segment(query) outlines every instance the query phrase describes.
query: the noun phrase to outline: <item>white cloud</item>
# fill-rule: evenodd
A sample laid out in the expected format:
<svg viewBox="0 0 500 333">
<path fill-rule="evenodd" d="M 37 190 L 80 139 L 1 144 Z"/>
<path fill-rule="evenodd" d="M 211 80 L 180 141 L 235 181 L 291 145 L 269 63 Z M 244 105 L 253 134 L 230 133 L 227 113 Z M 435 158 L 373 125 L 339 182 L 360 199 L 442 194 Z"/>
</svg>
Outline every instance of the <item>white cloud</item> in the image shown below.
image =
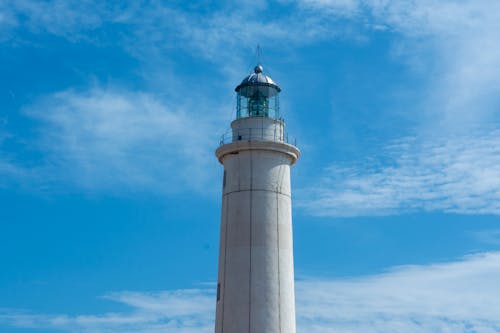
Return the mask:
<svg viewBox="0 0 500 333">
<path fill-rule="evenodd" d="M 472 135 L 468 137 L 459 136 L 433 137 L 427 140 L 413 138 L 400 141 L 390 146 L 376 159 L 367 160 L 365 164 L 345 167 L 333 166 L 325 170 L 323 178 L 319 179 L 311 188 L 298 191 L 298 205 L 314 215 L 329 216 L 383 215 L 423 211 L 439 211 L 466 214 L 500 214 L 500 130 L 495 130 L 486 134 Z"/>
<path fill-rule="evenodd" d="M 26 170 L 12 162 L 10 158 L 0 151 L 0 188 L 10 186 L 11 182 L 15 182 L 19 179 L 25 179 L 29 177 Z"/>
<path fill-rule="evenodd" d="M 34 33 L 47 33 L 62 36 L 71 40 L 74 40 L 82 38 L 89 39 L 89 36 L 79 33 L 86 30 L 89 31 L 100 27 L 103 23 L 103 21 L 112 17 L 110 9 L 101 3 L 92 1 L 76 1 L 58 0 L 40 1 L 19 0 L 15 1 L 2 2 L 0 5 L 0 34 L 4 34 L 4 39 L 8 39 L 15 38 L 15 29 L 20 28 L 24 28 Z"/>
<path fill-rule="evenodd" d="M 237 82 L 242 73 L 235 74 L 234 65 L 246 53 L 258 43 L 287 47 L 322 42 L 350 34 L 357 29 L 364 34 L 366 26 L 393 32 L 395 44 L 393 54 L 405 61 L 423 63 L 421 70 L 426 82 L 421 105 L 411 106 L 411 117 L 422 121 L 418 133 L 469 130 L 469 124 L 482 124 L 498 118 L 500 83 L 500 34 L 500 4 L 496 1 L 448 1 L 434 0 L 411 1 L 369 0 L 305 0 L 294 3 L 281 1 L 282 10 L 271 17 L 265 4 L 259 2 L 257 11 L 248 3 L 237 8 L 221 5 L 215 10 L 202 15 L 169 7 L 160 3 L 116 6 L 95 5 L 92 1 L 80 2 L 56 0 L 40 3 L 25 1 L 12 2 L 3 5 L 0 20 L 9 26 L 20 26 L 19 17 L 27 17 L 24 25 L 34 32 L 45 32 L 70 37 L 86 30 L 98 29 L 108 23 L 119 22 L 127 37 L 117 42 L 134 55 L 149 60 L 165 57 L 164 50 L 181 48 L 196 56 L 216 60 L 223 75 L 222 81 Z M 146 94 L 132 93 L 128 99 L 119 92 L 108 91 L 105 96 L 95 91 L 84 96 L 76 92 L 67 91 L 52 96 L 38 106 L 49 108 L 48 115 L 38 111 L 38 117 L 46 122 L 53 131 L 44 137 L 45 151 L 50 152 L 53 163 L 78 174 L 81 184 L 91 187 L 122 183 L 147 186 L 176 178 L 159 178 L 159 169 L 170 169 L 173 161 L 166 156 L 171 154 L 182 161 L 195 160 L 193 174 L 200 175 L 207 164 L 199 156 L 204 155 L 209 160 L 209 148 L 193 154 L 170 150 L 171 147 L 196 147 L 189 142 L 164 133 L 166 123 L 176 123 L 187 131 L 204 133 L 219 132 L 223 125 L 210 127 L 209 121 L 195 131 L 188 125 L 190 113 L 186 108 L 175 108 Z M 343 170 L 332 169 L 325 177 L 327 183 L 342 173 L 364 184 L 343 183 L 339 185 L 348 191 L 337 190 L 337 183 L 321 187 L 315 194 L 315 202 L 323 207 L 336 205 L 352 214 L 386 211 L 394 212 L 409 204 L 404 210 L 416 209 L 476 212 L 497 212 L 495 204 L 489 203 L 483 208 L 479 207 L 490 198 L 496 199 L 496 176 L 492 175 L 492 185 L 486 176 L 476 174 L 477 159 L 483 160 L 479 167 L 495 170 L 495 156 L 481 156 L 481 148 L 474 150 L 468 148 L 469 137 L 446 139 L 457 143 L 445 148 L 453 150 L 465 146 L 474 158 L 461 157 L 460 166 L 446 169 L 450 184 L 439 186 L 440 168 L 449 162 L 439 160 L 437 146 L 425 143 L 431 140 L 430 136 L 417 144 L 422 147 L 419 152 L 409 151 L 410 157 L 396 155 L 405 148 L 396 148 L 392 155 L 396 160 L 395 166 L 377 170 L 349 166 Z M 479 181 L 470 182 L 481 197 L 474 199 L 474 194 L 458 196 L 469 184 L 466 180 L 457 181 L 459 174 Z M 429 184 L 433 189 L 411 194 L 390 192 L 420 189 Z M 132 122 L 153 128 L 150 132 L 133 129 Z M 129 110 L 148 108 L 148 118 Z M 104 177 L 93 178 L 100 169 L 100 176 L 105 173 L 102 165 L 109 171 Z M 108 108 L 115 111 L 102 112 L 82 111 Z M 108 137 L 102 137 L 103 128 L 98 126 L 107 126 Z M 353 190 L 370 186 L 375 188 L 358 192 Z M 433 151 L 427 159 L 425 151 L 428 147 Z M 79 127 L 77 122 L 87 122 L 86 128 Z M 63 143 L 60 147 L 50 144 L 59 140 Z M 419 178 L 409 177 L 411 172 L 417 172 Z M 361 205 L 367 206 L 361 212 L 355 208 Z M 160 160 L 151 158 L 155 155 L 162 155 Z M 452 199 L 438 197 L 452 194 Z M 488 147 L 493 139 L 483 143 Z M 345 214 L 333 211 L 327 214 Z M 125 108 L 119 112 L 120 104 Z M 480 137 L 491 135 L 482 133 Z"/>
<path fill-rule="evenodd" d="M 195 12 L 182 10 L 159 3 L 125 3 L 117 6 L 93 1 L 55 0 L 44 2 L 20 0 L 0 5 L 0 22 L 6 30 L 23 27 L 34 33 L 48 33 L 63 36 L 70 39 L 83 38 L 94 40 L 106 37 L 94 33 L 108 24 L 120 24 L 120 29 L 128 33 L 115 36 L 119 44 L 133 54 L 149 59 L 158 52 L 181 47 L 200 57 L 205 57 L 223 64 L 234 60 L 235 55 L 247 54 L 258 43 L 288 48 L 291 45 L 302 45 L 349 36 L 355 39 L 357 29 L 361 35 L 366 26 L 378 30 L 387 28 L 407 38 L 416 38 L 419 42 L 426 41 L 428 47 L 437 50 L 438 71 L 430 74 L 432 92 L 439 86 L 449 95 L 453 90 L 460 99 L 454 103 L 464 103 L 467 96 L 487 93 L 498 89 L 497 71 L 500 49 L 496 32 L 500 27 L 500 4 L 495 0 L 467 1 L 458 2 L 450 0 L 397 1 L 383 0 L 303 0 L 295 2 L 282 1 L 279 5 L 282 10 L 271 11 L 265 3 L 243 2 L 239 6 L 219 5 L 213 10 L 202 15 Z M 447 105 L 443 102 L 439 107 L 454 110 L 454 105 Z M 405 57 L 411 57 L 415 47 L 405 53 Z"/>
<path fill-rule="evenodd" d="M 328 20 L 297 10 L 293 6 L 285 13 L 270 11 L 266 2 L 247 1 L 239 2 L 238 6 L 219 4 L 212 7 L 210 12 L 200 12 L 178 9 L 174 4 L 168 5 L 158 2 L 149 3 L 125 2 L 120 5 L 112 5 L 94 1 L 54 0 L 43 2 L 35 2 L 27 0 L 21 0 L 0 6 L 0 31 L 14 39 L 21 38 L 15 34 L 22 28 L 34 34 L 51 34 L 66 38 L 71 41 L 84 40 L 106 45 L 111 44 L 118 45 L 136 57 L 149 61 L 154 57 L 161 58 L 160 54 L 181 48 L 196 56 L 217 62 L 222 68 L 242 57 L 248 62 L 248 55 L 258 44 L 279 46 L 280 48 L 306 44 L 340 35 L 343 30 L 341 26 L 332 27 Z M 356 5 L 354 0 L 336 0 L 337 8 L 347 14 L 351 5 Z M 109 28 L 106 34 L 98 33 L 114 24 L 119 24 L 120 31 L 127 33 L 114 34 Z"/>
<path fill-rule="evenodd" d="M 500 2 L 493 0 L 470 1 L 438 0 L 408 1 L 373 0 L 339 1 L 317 0 L 303 0 L 298 2 L 303 6 L 315 10 L 317 15 L 331 17 L 333 21 L 339 16 L 349 16 L 361 26 L 364 24 L 376 30 L 389 30 L 400 36 L 394 40 L 394 55 L 421 71 L 420 75 L 425 78 L 427 88 L 421 103 L 415 110 L 424 114 L 423 127 L 455 129 L 469 128 L 469 126 L 487 122 L 500 116 L 498 112 L 500 85 L 500 36 L 497 32 L 500 28 Z M 348 14 L 338 10 L 339 5 Z"/>
<path fill-rule="evenodd" d="M 404 333 L 422 332 L 487 333 L 500 331 L 500 309 L 497 305 L 500 298 L 500 290 L 497 286 L 500 273 L 500 252 L 469 256 L 459 261 L 439 264 L 397 267 L 383 274 L 363 277 L 327 280 L 306 279 L 296 282 L 298 332 L 305 331 L 313 333 L 328 332 L 357 332 Z M 9 327 L 25 327 L 43 329 L 58 329 L 64 332 L 99 333 L 114 331 L 134 333 L 169 332 L 175 333 L 212 332 L 215 304 L 213 288 L 170 291 L 150 293 L 124 292 L 109 294 L 105 298 L 128 306 L 130 311 L 88 315 L 43 315 L 6 309 L 0 311 L 0 324 Z"/>
<path fill-rule="evenodd" d="M 32 172 L 29 168 L 18 163 L 13 155 L 7 152 L 5 148 L 6 142 L 13 139 L 13 135 L 7 131 L 7 117 L 3 118 L 0 118 L 0 188 L 7 188 L 13 184 L 19 184 L 19 182 L 23 180 L 28 181 L 36 181 L 36 174 Z"/>
<path fill-rule="evenodd" d="M 467 257 L 462 261 L 424 266 L 405 266 L 394 269 L 384 274 L 363 278 L 328 281 L 306 281 L 297 284 L 299 322 L 311 332 L 403 332 L 407 333 L 418 332 L 495 332 L 500 329 L 500 308 L 496 306 L 500 291 L 496 286 L 500 269 L 500 253 L 489 253 Z"/>
<path fill-rule="evenodd" d="M 332 15 L 339 16 L 343 16 L 352 17 L 359 14 L 360 8 L 360 2 L 357 0 L 303 0 L 298 2 L 305 8 L 310 8 L 318 10 L 323 11 L 327 10 L 327 13 Z"/>
<path fill-rule="evenodd" d="M 166 103 L 164 100 L 146 93 L 124 91 L 117 89 L 95 87 L 87 91 L 80 92 L 69 90 L 47 96 L 24 109 L 24 113 L 38 121 L 39 136 L 33 144 L 44 156 L 43 162 L 35 168 L 46 177 L 48 182 L 67 182 L 92 190 L 119 190 L 140 191 L 145 189 L 169 193 L 183 190 L 197 190 L 206 189 L 207 184 L 211 184 L 217 169 L 217 163 L 213 153 L 217 143 L 220 114 L 208 113 L 212 108 L 208 103 L 202 104 L 201 100 L 191 103 Z"/>
<path fill-rule="evenodd" d="M 134 26 L 133 33 L 141 43 L 140 50 L 132 45 L 131 53 L 140 53 L 147 49 L 149 54 L 153 54 L 159 49 L 180 48 L 197 57 L 211 61 L 217 64 L 222 72 L 231 74 L 234 67 L 242 68 L 248 65 L 247 61 L 253 61 L 255 47 L 259 44 L 266 50 L 281 49 L 288 50 L 297 45 L 308 45 L 319 41 L 331 39 L 347 31 L 341 26 L 335 26 L 322 16 L 313 15 L 298 10 L 294 7 L 288 8 L 283 7 L 283 11 L 270 11 L 264 4 L 258 4 L 254 1 L 246 3 L 239 2 L 237 6 L 221 6 L 208 12 L 199 13 L 184 11 L 166 6 L 158 5 L 151 8 L 136 8 L 136 12 L 124 22 Z M 236 79 L 242 76 L 240 71 Z"/>
<path fill-rule="evenodd" d="M 487 229 L 485 230 L 478 231 L 472 232 L 471 231 L 470 236 L 481 243 L 491 245 L 500 245 L 500 229 Z"/>
<path fill-rule="evenodd" d="M 344 1 L 320 1 L 302 0 L 299 5 L 314 11 L 317 15 L 335 18 L 340 16 L 349 17 L 359 23 L 364 22 L 372 28 L 381 27 L 394 33 L 393 55 L 413 67 L 425 81 L 425 87 L 421 95 L 422 101 L 418 105 L 406 106 L 404 111 L 419 124 L 413 131 L 419 133 L 418 137 L 402 140 L 385 151 L 381 151 L 377 163 L 338 165 L 330 167 L 310 190 L 305 190 L 299 195 L 302 205 L 315 215 L 340 216 L 394 214 L 417 211 L 439 211 L 470 214 L 500 214 L 500 170 L 499 131 L 490 128 L 500 120 L 498 108 L 500 102 L 500 45 L 500 2 L 487 0 L 479 1 L 426 0 L 422 1 L 360 0 L 344 5 Z M 337 10 L 340 5 L 347 14 Z"/>
<path fill-rule="evenodd" d="M 39 315 L 16 311 L 0 311 L 0 322 L 8 326 L 44 329 L 56 329 L 66 332 L 99 333 L 108 332 L 150 333 L 171 332 L 181 333 L 210 332 L 213 327 L 212 323 L 214 315 L 214 300 L 212 291 L 191 289 L 150 293 L 125 292 L 109 294 L 104 298 L 130 306 L 131 311 L 121 313 L 107 313 L 96 315 L 79 315 L 73 316 L 63 315 Z"/>
</svg>

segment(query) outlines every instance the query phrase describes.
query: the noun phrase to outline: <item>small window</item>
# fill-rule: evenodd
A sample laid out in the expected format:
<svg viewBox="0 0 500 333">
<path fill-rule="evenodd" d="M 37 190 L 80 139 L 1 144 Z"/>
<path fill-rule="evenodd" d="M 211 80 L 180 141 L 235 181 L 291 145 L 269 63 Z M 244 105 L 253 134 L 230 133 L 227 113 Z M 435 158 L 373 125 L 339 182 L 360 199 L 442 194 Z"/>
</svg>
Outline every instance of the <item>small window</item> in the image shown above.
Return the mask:
<svg viewBox="0 0 500 333">
<path fill-rule="evenodd" d="M 218 283 L 217 286 L 217 301 L 220 301 L 220 283 Z"/>
<path fill-rule="evenodd" d="M 225 169 L 224 171 L 223 178 L 223 188 L 225 188 L 226 184 L 227 173 Z"/>
</svg>

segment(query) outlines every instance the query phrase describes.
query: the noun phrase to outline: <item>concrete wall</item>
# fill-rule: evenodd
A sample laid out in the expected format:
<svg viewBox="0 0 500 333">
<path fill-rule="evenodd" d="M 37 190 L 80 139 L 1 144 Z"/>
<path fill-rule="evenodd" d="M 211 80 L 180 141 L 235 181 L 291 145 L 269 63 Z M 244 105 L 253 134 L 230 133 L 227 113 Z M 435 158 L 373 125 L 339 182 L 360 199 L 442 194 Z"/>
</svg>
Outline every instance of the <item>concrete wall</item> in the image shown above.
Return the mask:
<svg viewBox="0 0 500 333">
<path fill-rule="evenodd" d="M 290 166 L 298 159 L 299 152 L 296 147 L 278 141 L 259 141 L 234 142 L 221 147 L 215 152 L 224 167 L 222 214 L 221 222 L 218 283 L 220 296 L 217 302 L 215 333 L 295 333 L 294 275 L 293 270 L 293 251 L 291 207 Z M 238 119 L 238 124 L 232 130 L 242 131 L 247 120 L 248 128 L 255 128 L 255 118 Z M 268 121 L 268 129 L 277 124 Z M 277 123 L 282 133 L 283 124 Z"/>
<path fill-rule="evenodd" d="M 252 117 L 250 118 L 243 118 L 235 120 L 231 123 L 231 125 L 233 136 L 233 142 L 238 141 L 275 141 L 284 142 L 284 122 L 278 119 L 263 117 Z"/>
</svg>

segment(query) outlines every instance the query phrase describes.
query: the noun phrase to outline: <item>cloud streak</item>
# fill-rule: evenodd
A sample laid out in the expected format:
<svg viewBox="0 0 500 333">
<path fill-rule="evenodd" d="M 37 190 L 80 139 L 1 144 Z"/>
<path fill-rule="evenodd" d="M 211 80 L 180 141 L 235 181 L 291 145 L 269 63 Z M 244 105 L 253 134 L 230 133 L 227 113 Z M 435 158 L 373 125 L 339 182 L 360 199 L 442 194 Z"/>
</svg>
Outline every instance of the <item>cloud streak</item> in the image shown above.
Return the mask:
<svg viewBox="0 0 500 333">
<path fill-rule="evenodd" d="M 500 102 L 500 37 L 497 32 L 500 28 L 500 4 L 495 1 L 441 1 L 431 0 L 417 1 L 341 0 L 304 0 L 298 2 L 300 7 L 326 17 L 348 17 L 357 22 L 364 22 L 371 28 L 381 27 L 397 36 L 393 41 L 393 57 L 405 62 L 426 80 L 421 94 L 421 102 L 404 111 L 418 124 L 413 130 L 418 136 L 401 139 L 382 150 L 371 160 L 361 163 L 331 165 L 310 189 L 304 189 L 299 195 L 299 204 L 314 215 L 331 216 L 387 215 L 423 211 L 437 211 L 465 214 L 500 214 L 500 160 L 498 123 L 500 116 L 498 109 Z"/>
<path fill-rule="evenodd" d="M 233 70 L 239 56 L 259 42 L 287 47 L 329 41 L 347 36 L 368 35 L 370 31 L 384 29 L 393 33 L 393 56 L 415 67 L 426 80 L 421 105 L 411 106 L 411 117 L 421 121 L 418 133 L 449 132 L 449 136 L 432 143 L 433 135 L 405 140 L 390 149 L 387 156 L 394 164 L 383 167 L 376 165 L 330 167 L 319 182 L 319 189 L 308 193 L 312 197 L 303 199 L 303 206 L 320 215 L 392 214 L 403 211 L 430 210 L 465 213 L 498 213 L 497 166 L 494 133 L 484 131 L 474 138 L 469 135 L 471 124 L 475 126 L 498 120 L 500 77 L 499 4 L 494 1 L 466 1 L 458 4 L 454 1 L 325 0 L 281 1 L 278 5 L 284 14 L 267 20 L 269 3 L 258 3 L 258 11 L 247 2 L 235 10 L 223 5 L 205 15 L 155 3 L 150 5 L 97 6 L 91 1 L 78 2 L 55 0 L 42 3 L 19 1 L 1 5 L 0 23 L 6 30 L 27 29 L 34 34 L 48 33 L 70 38 L 92 32 L 93 39 L 107 38 L 97 32 L 108 25 L 119 24 L 121 31 L 131 32 L 117 35 L 116 42 L 133 55 L 150 61 L 166 50 L 181 49 L 197 57 L 225 64 L 217 69 L 225 74 L 222 81 L 237 82 L 242 77 Z M 84 92 L 68 90 L 52 94 L 25 108 L 34 117 L 44 124 L 41 147 L 49 162 L 40 169 L 53 165 L 64 175 L 86 188 L 113 188 L 119 183 L 129 188 L 160 188 L 162 183 L 174 183 L 173 189 L 188 183 L 190 189 L 209 182 L 212 146 L 195 138 L 221 132 L 226 124 L 217 123 L 205 116 L 209 108 L 196 112 L 197 124 L 190 123 L 190 109 L 197 110 L 201 104 L 178 107 L 146 93 L 94 88 Z M 175 161 L 184 164 L 179 177 L 172 175 Z M 16 165 L 4 159 L 2 169 L 8 173 Z M 463 133 L 461 137 L 453 137 L 455 132 Z M 408 148 L 409 143 L 421 148 Z M 458 154 L 463 148 L 468 155 Z"/>
<path fill-rule="evenodd" d="M 1 9 L 0 24 L 15 37 L 15 32 L 26 29 L 33 34 L 47 33 L 71 39 L 86 39 L 99 45 L 112 43 L 144 61 L 159 60 L 162 54 L 179 48 L 199 58 L 217 62 L 224 73 L 237 81 L 240 77 L 234 74 L 234 67 L 242 67 L 241 61 L 257 43 L 284 48 L 328 42 L 336 39 L 367 40 L 372 31 L 386 30 L 393 33 L 393 56 L 415 68 L 428 81 L 417 112 L 422 114 L 424 123 L 466 128 L 469 123 L 488 121 L 498 114 L 496 106 L 499 102 L 500 79 L 500 38 L 496 32 L 500 29 L 500 5 L 495 1 L 466 1 L 462 2 L 430 0 L 417 1 L 343 0 L 321 0 L 283 1 L 279 3 L 281 16 L 267 9 L 271 4 L 243 4 L 237 8 L 222 5 L 205 15 L 157 3 L 146 5 L 125 4 L 120 6 L 98 4 L 91 1 L 68 1 L 56 0 L 40 3 L 21 0 L 5 5 Z M 123 33 L 115 35 L 110 27 L 118 24 Z"/>
<path fill-rule="evenodd" d="M 426 265 L 396 267 L 383 274 L 353 278 L 327 280 L 305 279 L 296 282 L 298 331 L 307 331 L 312 333 L 335 332 L 378 332 L 382 333 L 403 332 L 449 332 L 464 333 L 471 332 L 484 333 L 495 332 L 500 329 L 500 310 L 497 304 L 500 297 L 497 281 L 500 271 L 500 252 L 473 255 L 454 262 Z M 6 309 L 0 311 L 0 324 L 9 327 L 19 327 L 45 329 L 57 329 L 65 332 L 100 333 L 112 331 L 139 333 L 168 331 L 175 333 L 212 332 L 215 303 L 213 289 L 190 289 L 184 290 L 145 293 L 139 292 L 121 292 L 108 294 L 104 298 L 130 307 L 128 311 L 90 315 L 43 315 Z"/>
<path fill-rule="evenodd" d="M 27 0 L 21 0 L 12 2 L 3 2 L 0 5 L 0 36 L 0 40 L 8 41 L 14 39 L 18 39 L 16 32 L 23 29 L 35 34 L 43 34 L 45 33 L 63 37 L 73 41 L 84 39 L 90 40 L 89 36 L 84 33 L 101 27 L 105 20 L 111 19 L 111 8 L 101 3 L 90 1 L 76 1 L 54 0 L 39 2 L 35 2 Z"/>
<path fill-rule="evenodd" d="M 316 182 L 316 186 L 298 191 L 298 205 L 314 215 L 329 216 L 388 215 L 420 211 L 438 211 L 465 214 L 500 214 L 500 130 L 493 130 L 486 134 L 479 134 L 475 136 L 435 137 L 427 141 L 414 138 L 407 138 L 387 147 L 381 155 L 360 165 L 343 167 L 339 165 L 332 166 L 325 171 L 323 177 Z"/>
<path fill-rule="evenodd" d="M 461 261 L 423 266 L 405 266 L 396 268 L 384 274 L 363 278 L 332 281 L 315 281 L 298 283 L 297 294 L 301 295 L 298 301 L 299 322 L 302 321 L 309 331 L 316 332 L 443 332 L 492 332 L 500 329 L 499 310 L 496 305 L 497 289 L 495 285 L 500 266 L 500 255 L 496 252 L 467 257 Z M 307 327 L 306 323 L 314 328 Z"/>
<path fill-rule="evenodd" d="M 330 17 L 334 20 L 346 15 L 353 21 L 358 23 L 358 30 L 363 24 L 370 29 L 391 31 L 398 37 L 393 40 L 393 56 L 406 63 L 425 78 L 427 87 L 422 96 L 422 103 L 416 107 L 418 113 L 423 113 L 423 125 L 434 130 L 451 129 L 470 129 L 470 125 L 485 123 L 499 117 L 498 110 L 500 86 L 500 37 L 497 32 L 500 28 L 500 3 L 491 0 L 471 1 L 430 0 L 418 1 L 361 0 L 303 0 L 298 2 L 300 7 L 316 12 L 320 16 Z"/>
<path fill-rule="evenodd" d="M 12 327 L 36 328 L 41 329 L 57 329 L 66 332 L 72 332 L 99 333 L 113 331 L 136 333 L 143 332 L 153 333 L 160 332 L 177 332 L 181 333 L 202 332 L 209 332 L 212 328 L 214 306 L 212 291 L 196 289 L 150 293 L 124 292 L 106 295 L 105 299 L 117 302 L 130 307 L 131 311 L 122 313 L 107 313 L 96 315 L 79 315 L 73 316 L 63 315 L 38 315 L 15 311 L 0 311 L 0 322 Z"/>
<path fill-rule="evenodd" d="M 33 146 L 43 154 L 43 159 L 32 170 L 44 176 L 46 182 L 54 184 L 71 184 L 88 190 L 131 191 L 145 190 L 166 193 L 178 192 L 184 190 L 206 190 L 207 184 L 211 184 L 217 167 L 212 153 L 217 143 L 217 132 L 219 116 L 202 112 L 206 109 L 180 103 L 166 103 L 162 99 L 146 93 L 125 91 L 117 89 L 96 87 L 85 91 L 68 90 L 49 95 L 24 108 L 24 114 L 38 122 L 38 136 L 33 139 Z"/>
</svg>

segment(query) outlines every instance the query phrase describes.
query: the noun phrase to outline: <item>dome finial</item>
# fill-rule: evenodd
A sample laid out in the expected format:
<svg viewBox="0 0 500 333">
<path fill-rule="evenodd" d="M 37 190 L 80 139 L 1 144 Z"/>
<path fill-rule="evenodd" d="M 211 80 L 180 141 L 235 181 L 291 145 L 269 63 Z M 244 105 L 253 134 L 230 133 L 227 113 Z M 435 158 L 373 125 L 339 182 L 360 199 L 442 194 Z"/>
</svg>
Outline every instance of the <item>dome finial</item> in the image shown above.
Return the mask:
<svg viewBox="0 0 500 333">
<path fill-rule="evenodd" d="M 263 71 L 263 67 L 261 64 L 261 49 L 260 44 L 257 44 L 256 50 L 257 60 L 257 64 L 254 68 L 254 73 L 257 74 L 262 73 Z"/>
</svg>

